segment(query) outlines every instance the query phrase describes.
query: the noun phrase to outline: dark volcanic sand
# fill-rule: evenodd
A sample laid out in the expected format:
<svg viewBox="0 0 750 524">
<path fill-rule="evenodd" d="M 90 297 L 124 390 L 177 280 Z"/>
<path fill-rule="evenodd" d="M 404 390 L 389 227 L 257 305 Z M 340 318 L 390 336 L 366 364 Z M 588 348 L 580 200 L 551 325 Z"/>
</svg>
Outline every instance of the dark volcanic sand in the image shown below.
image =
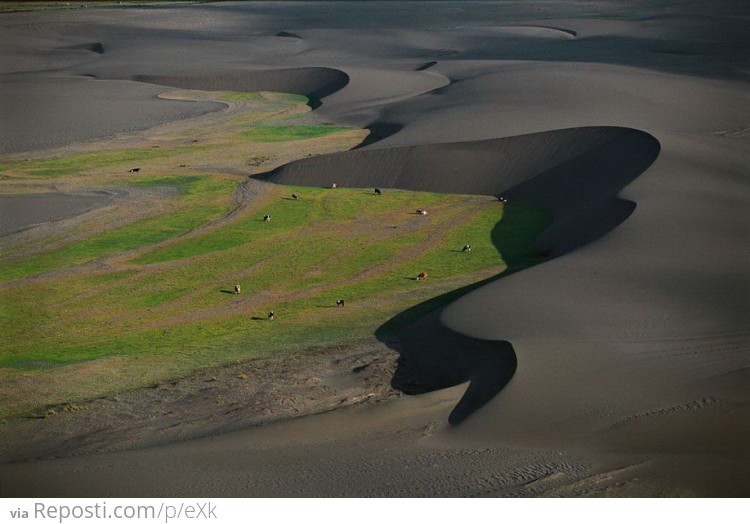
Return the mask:
<svg viewBox="0 0 750 524">
<path fill-rule="evenodd" d="M 38 224 L 57 220 L 80 214 L 109 203 L 112 198 L 112 194 L 101 192 L 93 192 L 84 194 L 47 193 L 39 194 L 0 195 L 0 235 L 5 234 Z"/>
<path fill-rule="evenodd" d="M 151 108 L 132 115 L 140 127 L 180 116 L 177 106 L 153 98 L 162 88 L 130 80 L 147 78 L 172 83 L 197 77 L 246 78 L 254 71 L 316 67 L 342 70 L 348 84 L 323 98 L 317 114 L 328 121 L 372 127 L 381 139 L 354 151 L 293 164 L 272 175 L 280 181 L 322 177 L 344 184 L 350 171 L 355 185 L 506 193 L 513 199 L 544 205 L 555 213 L 555 222 L 539 242 L 549 261 L 475 289 L 388 345 L 409 359 L 430 393 L 278 423 L 221 436 L 121 453 L 2 466 L 2 494 L 94 495 L 748 495 L 750 299 L 748 168 L 750 164 L 747 1 L 713 2 L 425 2 L 219 3 L 181 8 L 69 11 L 12 14 L 0 16 L 1 88 L 21 107 L 49 107 L 28 123 L 13 109 L 2 128 L 24 138 L 6 142 L 6 152 L 51 145 L 60 129 L 66 141 L 129 129 L 133 107 Z M 516 372 L 496 397 L 489 394 L 509 370 L 492 359 L 492 347 L 515 355 Z M 452 427 L 447 420 L 457 405 L 468 406 L 469 417 Z M 419 332 L 454 334 L 420 344 Z M 294 89 L 311 92 L 321 87 L 294 79 Z M 102 52 L 71 46 L 100 42 Z M 48 100 L 67 100 L 58 109 Z"/>
</svg>

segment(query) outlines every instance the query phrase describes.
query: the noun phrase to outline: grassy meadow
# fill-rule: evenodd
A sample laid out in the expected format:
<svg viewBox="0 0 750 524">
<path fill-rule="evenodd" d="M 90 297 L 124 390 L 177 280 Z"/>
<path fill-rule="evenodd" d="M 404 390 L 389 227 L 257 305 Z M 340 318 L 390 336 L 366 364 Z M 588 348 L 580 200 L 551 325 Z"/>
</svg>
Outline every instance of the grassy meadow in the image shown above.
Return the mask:
<svg viewBox="0 0 750 524">
<path fill-rule="evenodd" d="M 303 122 L 307 109 L 303 97 L 270 94 L 212 93 L 210 98 L 231 102 L 229 111 L 209 117 L 195 128 L 175 127 L 138 137 L 138 147 L 87 152 L 70 151 L 51 158 L 9 161 L 1 166 L 0 192 L 47 192 L 50 183 L 63 190 L 101 188 L 126 194 L 105 208 L 44 228 L 35 228 L 0 239 L 0 396 L 3 416 L 27 412 L 43 406 L 95 397 L 184 375 L 195 369 L 315 347 L 330 347 L 368 337 L 389 318 L 411 306 L 503 271 L 507 267 L 494 235 L 503 234 L 503 246 L 528 265 L 537 262 L 531 244 L 551 218 L 540 210 L 514 203 L 513 228 L 502 228 L 505 205 L 489 197 L 385 190 L 381 196 L 368 189 L 281 187 L 246 178 L 240 172 L 258 172 L 294 159 L 353 147 L 363 139 L 367 131 Z M 429 272 L 429 281 L 415 281 L 420 270 Z M 426 217 L 415 213 L 417 207 L 430 210 Z M 473 246 L 471 254 L 460 251 L 467 242 Z M 271 309 L 277 316 L 273 322 L 265 318 Z M 241 284 L 242 294 L 233 293 L 234 284 Z M 346 307 L 335 307 L 338 299 L 346 300 Z"/>
</svg>

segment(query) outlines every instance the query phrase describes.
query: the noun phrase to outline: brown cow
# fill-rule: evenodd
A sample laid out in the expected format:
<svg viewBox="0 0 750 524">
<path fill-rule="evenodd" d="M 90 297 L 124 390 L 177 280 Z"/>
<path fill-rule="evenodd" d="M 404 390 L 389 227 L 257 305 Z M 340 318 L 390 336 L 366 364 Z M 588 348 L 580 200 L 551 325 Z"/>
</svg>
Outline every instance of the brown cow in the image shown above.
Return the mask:
<svg viewBox="0 0 750 524">
<path fill-rule="evenodd" d="M 428 279 L 428 273 L 423 271 L 418 274 L 416 279 L 419 281 Z"/>
</svg>

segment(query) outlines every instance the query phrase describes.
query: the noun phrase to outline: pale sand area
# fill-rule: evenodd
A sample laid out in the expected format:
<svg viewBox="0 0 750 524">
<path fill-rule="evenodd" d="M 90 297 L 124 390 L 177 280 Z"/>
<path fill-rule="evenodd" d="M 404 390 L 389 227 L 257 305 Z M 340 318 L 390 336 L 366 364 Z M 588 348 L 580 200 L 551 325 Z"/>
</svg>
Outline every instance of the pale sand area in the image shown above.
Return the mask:
<svg viewBox="0 0 750 524">
<path fill-rule="evenodd" d="M 380 130 L 384 139 L 354 151 L 301 161 L 273 172 L 275 180 L 300 182 L 302 173 L 357 185 L 507 194 L 509 198 L 541 204 L 553 211 L 556 222 L 539 241 L 549 261 L 479 287 L 386 343 L 403 357 L 391 381 L 399 389 L 429 392 L 201 439 L 115 453 L 2 465 L 2 495 L 708 495 L 747 496 L 750 431 L 750 276 L 748 184 L 750 109 L 746 2 L 678 3 L 655 2 L 558 3 L 232 3 L 154 10 L 24 13 L 0 16 L 4 59 L 0 88 L 17 89 L 19 105 L 40 106 L 47 91 L 67 96 L 66 109 L 46 115 L 48 122 L 12 145 L 6 152 L 57 145 L 49 129 L 66 129 L 84 111 L 92 133 L 70 130 L 65 140 L 86 139 L 181 118 L 184 110 L 210 111 L 213 106 L 173 106 L 155 99 L 155 92 L 203 86 L 206 78 L 246 79 L 249 88 L 258 85 L 247 72 L 281 68 L 299 92 L 324 94 L 318 118 Z M 125 94 L 158 107 L 133 124 Z M 288 72 L 310 66 L 341 71 L 349 78 L 327 75 Z M 133 82 L 147 74 L 171 87 Z M 98 41 L 103 52 L 68 48 Z M 96 93 L 78 96 L 77 82 L 86 82 Z M 420 388 L 409 389 L 402 375 L 419 378 Z M 86 113 L 92 99 L 105 101 Z M 60 74 L 77 80 L 59 83 Z"/>
</svg>

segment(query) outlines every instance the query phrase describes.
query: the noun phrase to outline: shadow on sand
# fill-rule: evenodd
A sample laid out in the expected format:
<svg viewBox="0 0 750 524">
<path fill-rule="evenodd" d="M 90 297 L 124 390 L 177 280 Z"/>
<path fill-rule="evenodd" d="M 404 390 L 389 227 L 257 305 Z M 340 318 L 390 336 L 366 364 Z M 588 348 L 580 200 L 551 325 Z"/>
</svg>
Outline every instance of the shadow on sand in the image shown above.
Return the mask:
<svg viewBox="0 0 750 524">
<path fill-rule="evenodd" d="M 648 168 L 658 156 L 661 144 L 646 132 L 620 136 L 568 161 L 549 169 L 503 193 L 510 203 L 505 206 L 503 218 L 492 230 L 492 240 L 508 267 L 503 273 L 426 301 L 398 314 L 376 330 L 376 337 L 399 354 L 398 365 L 391 382 L 393 387 L 407 394 L 418 394 L 454 386 L 469 381 L 468 388 L 449 416 L 449 423 L 456 426 L 498 394 L 510 382 L 517 368 L 516 354 L 511 343 L 505 340 L 482 340 L 459 333 L 446 327 L 440 319 L 443 307 L 474 290 L 550 259 L 557 257 L 595 241 L 619 225 L 633 213 L 637 204 L 616 197 L 619 192 Z M 532 246 L 514 240 L 513 231 L 522 226 L 525 219 L 520 204 L 538 207 L 550 212 L 554 219 Z"/>
<path fill-rule="evenodd" d="M 517 207 L 510 205 L 505 208 L 503 219 L 492 230 L 493 245 L 503 254 L 508 269 L 497 275 L 452 291 L 419 304 L 400 313 L 378 328 L 375 333 L 377 338 L 399 354 L 397 368 L 391 381 L 392 387 L 406 394 L 420 394 L 470 382 L 469 387 L 448 418 L 450 424 L 455 425 L 460 423 L 500 392 L 511 379 L 516 370 L 517 362 L 515 352 L 510 342 L 502 340 L 483 340 L 464 335 L 446 327 L 440 320 L 442 308 L 468 293 L 500 279 L 544 261 L 545 257 L 531 246 L 518 245 L 508 233 L 518 226 L 520 221 L 526 220 L 527 214 L 516 211 Z M 406 276 L 406 280 L 417 280 Z"/>
<path fill-rule="evenodd" d="M 619 192 L 648 168 L 660 154 L 658 139 L 643 131 L 620 127 L 580 127 L 486 140 L 352 150 L 299 160 L 253 177 L 281 184 L 318 186 L 332 180 L 345 180 L 347 187 L 397 189 L 496 196 L 508 199 L 502 220 L 493 229 L 492 240 L 508 267 L 502 274 L 432 299 L 400 313 L 377 329 L 375 335 L 400 355 L 397 369 L 392 380 L 393 387 L 406 393 L 413 394 L 449 387 L 469 381 L 470 385 L 448 419 L 453 424 L 460 423 L 500 392 L 513 376 L 517 363 L 513 346 L 506 340 L 478 340 L 449 329 L 440 322 L 441 308 L 473 290 L 543 261 L 560 256 L 595 241 L 619 225 L 634 212 L 636 204 L 616 197 Z M 552 216 L 552 222 L 532 246 L 520 244 L 514 228 L 524 226 L 523 205 L 547 211 Z M 398 131 L 395 127 L 384 126 L 381 134 Z M 485 319 L 487 312 L 477 311 Z"/>
</svg>

